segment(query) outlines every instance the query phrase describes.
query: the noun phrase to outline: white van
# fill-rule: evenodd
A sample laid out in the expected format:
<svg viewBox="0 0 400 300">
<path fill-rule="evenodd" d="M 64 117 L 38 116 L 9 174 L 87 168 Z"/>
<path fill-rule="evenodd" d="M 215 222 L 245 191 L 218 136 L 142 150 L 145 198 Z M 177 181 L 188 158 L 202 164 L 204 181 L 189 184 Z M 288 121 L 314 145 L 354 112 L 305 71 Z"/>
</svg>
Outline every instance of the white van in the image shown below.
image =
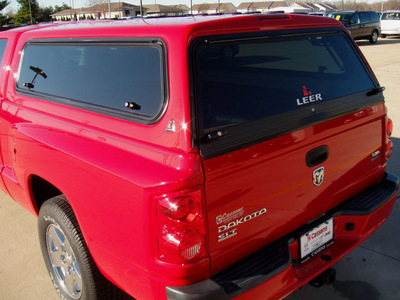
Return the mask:
<svg viewBox="0 0 400 300">
<path fill-rule="evenodd" d="M 400 36 L 400 10 L 390 10 L 384 12 L 381 17 L 381 37 L 384 38 L 387 36 Z"/>
</svg>

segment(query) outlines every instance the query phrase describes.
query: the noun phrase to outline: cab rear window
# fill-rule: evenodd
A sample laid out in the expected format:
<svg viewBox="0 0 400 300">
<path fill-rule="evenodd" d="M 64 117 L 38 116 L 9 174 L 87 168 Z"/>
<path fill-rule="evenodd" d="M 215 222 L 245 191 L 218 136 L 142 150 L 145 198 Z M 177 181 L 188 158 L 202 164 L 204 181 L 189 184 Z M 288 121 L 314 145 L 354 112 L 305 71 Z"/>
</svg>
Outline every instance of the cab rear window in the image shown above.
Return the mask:
<svg viewBox="0 0 400 300">
<path fill-rule="evenodd" d="M 205 144 L 213 138 L 213 131 L 238 126 L 245 126 L 259 120 L 264 120 L 263 124 L 267 126 L 279 116 L 286 133 L 310 122 L 323 121 L 325 110 L 330 116 L 341 113 L 327 106 L 329 102 L 362 92 L 367 92 L 374 88 L 376 83 L 347 37 L 340 33 L 328 33 L 324 34 L 315 34 L 267 37 L 259 36 L 230 38 L 217 40 L 207 39 L 198 41 L 194 49 L 193 61 L 194 67 L 194 92 L 198 115 L 199 134 Z M 364 104 L 357 101 L 356 105 L 350 99 L 340 103 L 343 112 Z M 305 119 L 292 124 L 292 120 L 282 121 L 290 115 L 291 120 L 297 116 Z M 275 136 L 281 134 L 275 130 L 265 134 Z M 226 134 L 221 131 L 216 137 Z"/>
</svg>

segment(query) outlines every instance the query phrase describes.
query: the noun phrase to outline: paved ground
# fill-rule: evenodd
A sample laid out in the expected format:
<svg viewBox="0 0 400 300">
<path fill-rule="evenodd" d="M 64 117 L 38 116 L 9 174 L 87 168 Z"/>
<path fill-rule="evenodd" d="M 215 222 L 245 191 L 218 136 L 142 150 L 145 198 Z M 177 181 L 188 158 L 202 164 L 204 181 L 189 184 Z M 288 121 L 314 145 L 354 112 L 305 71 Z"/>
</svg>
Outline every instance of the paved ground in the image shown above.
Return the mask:
<svg viewBox="0 0 400 300">
<path fill-rule="evenodd" d="M 341 261 L 335 265 L 337 272 L 337 280 L 333 285 L 316 288 L 307 285 L 290 296 L 285 300 L 311 300 L 315 299 L 334 300 L 346 299 L 353 300 L 400 300 L 400 202 L 397 202 L 393 213 L 387 222 L 368 240 Z M 36 227 L 36 219 L 8 197 L 0 192 L 0 300 L 14 300 L 37 299 L 54 300 L 59 299 L 52 285 L 41 257 Z M 377 45 L 369 45 L 366 41 L 359 44 L 375 72 L 381 84 L 387 88 L 385 93 L 389 114 L 395 123 L 394 138 L 395 150 L 388 167 L 389 171 L 400 175 L 400 39 L 380 39 Z"/>
</svg>

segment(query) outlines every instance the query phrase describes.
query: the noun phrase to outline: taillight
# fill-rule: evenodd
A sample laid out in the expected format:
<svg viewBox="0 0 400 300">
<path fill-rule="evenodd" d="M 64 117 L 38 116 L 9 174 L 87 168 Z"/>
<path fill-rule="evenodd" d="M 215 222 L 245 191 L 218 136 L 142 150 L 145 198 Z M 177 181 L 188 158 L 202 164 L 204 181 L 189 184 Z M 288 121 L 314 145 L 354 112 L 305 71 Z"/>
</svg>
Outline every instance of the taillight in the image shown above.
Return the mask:
<svg viewBox="0 0 400 300">
<path fill-rule="evenodd" d="M 393 123 L 391 119 L 387 117 L 386 118 L 386 133 L 387 137 L 390 137 L 392 135 L 393 127 Z"/>
<path fill-rule="evenodd" d="M 393 149 L 393 142 L 389 139 L 392 134 L 393 130 L 393 123 L 391 119 L 386 116 L 385 118 L 386 128 L 385 148 L 385 158 L 387 161 L 390 157 L 392 153 Z"/>
<path fill-rule="evenodd" d="M 171 194 L 167 194 L 160 197 L 156 198 L 157 210 L 157 259 L 171 263 L 186 263 L 198 258 L 202 258 L 205 254 L 204 246 L 205 240 L 205 228 L 204 213 L 202 205 L 202 194 L 201 190 L 188 190 Z"/>
</svg>

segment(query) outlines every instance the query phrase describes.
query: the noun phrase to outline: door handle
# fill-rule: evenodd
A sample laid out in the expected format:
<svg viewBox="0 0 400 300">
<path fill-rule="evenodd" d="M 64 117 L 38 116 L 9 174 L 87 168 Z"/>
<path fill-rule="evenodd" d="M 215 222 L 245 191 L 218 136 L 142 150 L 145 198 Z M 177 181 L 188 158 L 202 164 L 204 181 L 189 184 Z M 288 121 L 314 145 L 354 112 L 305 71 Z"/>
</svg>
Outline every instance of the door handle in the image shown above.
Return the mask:
<svg viewBox="0 0 400 300">
<path fill-rule="evenodd" d="M 306 154 L 306 163 L 308 167 L 313 167 L 320 164 L 324 162 L 328 159 L 329 154 L 329 150 L 328 146 L 325 145 L 311 150 Z"/>
</svg>

